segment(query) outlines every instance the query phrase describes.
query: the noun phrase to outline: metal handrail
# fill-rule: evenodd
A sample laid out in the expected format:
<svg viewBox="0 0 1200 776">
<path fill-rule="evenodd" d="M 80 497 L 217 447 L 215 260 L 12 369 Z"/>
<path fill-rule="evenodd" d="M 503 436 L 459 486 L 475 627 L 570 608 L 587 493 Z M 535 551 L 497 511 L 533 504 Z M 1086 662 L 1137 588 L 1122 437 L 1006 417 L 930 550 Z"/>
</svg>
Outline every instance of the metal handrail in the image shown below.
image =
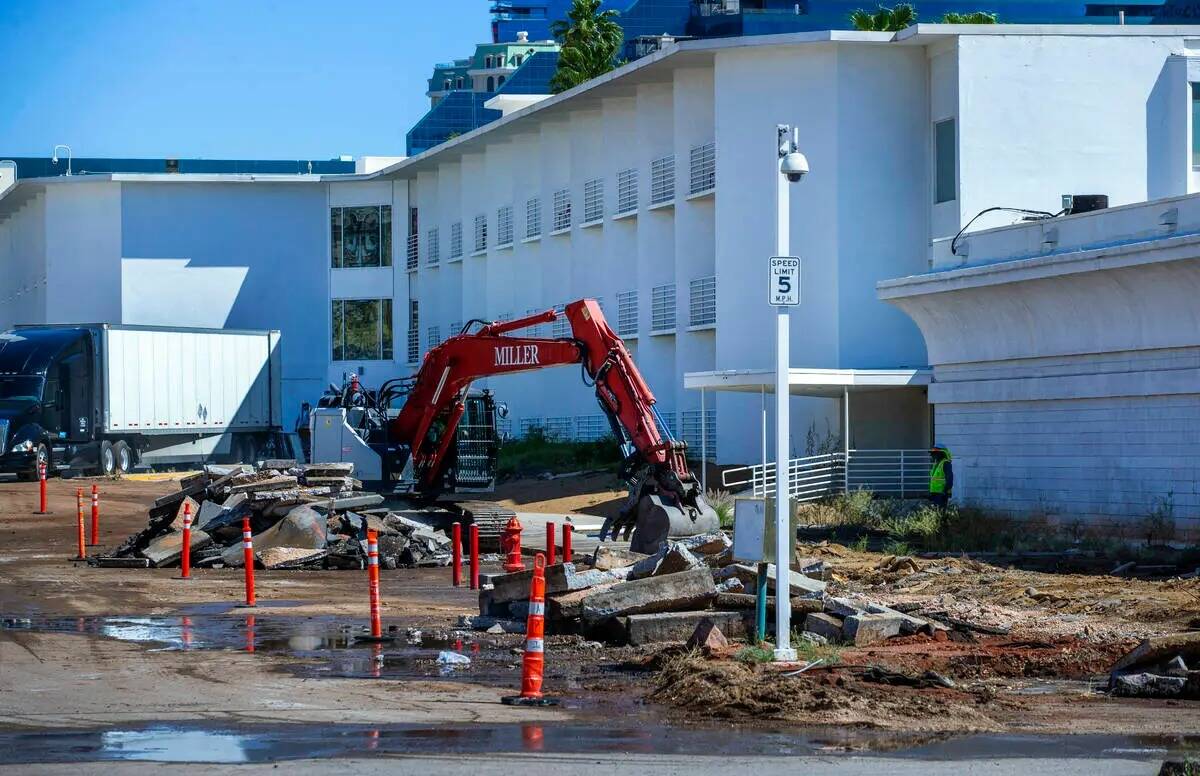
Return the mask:
<svg viewBox="0 0 1200 776">
<path fill-rule="evenodd" d="M 921 496 L 928 492 L 929 459 L 927 449 L 853 449 L 849 451 L 790 459 L 787 468 L 789 497 L 797 501 L 809 501 L 858 489 L 867 489 L 879 494 L 904 498 Z M 778 483 L 775 462 L 728 469 L 722 472 L 722 485 L 726 489 L 749 485 L 755 497 L 773 496 Z"/>
</svg>

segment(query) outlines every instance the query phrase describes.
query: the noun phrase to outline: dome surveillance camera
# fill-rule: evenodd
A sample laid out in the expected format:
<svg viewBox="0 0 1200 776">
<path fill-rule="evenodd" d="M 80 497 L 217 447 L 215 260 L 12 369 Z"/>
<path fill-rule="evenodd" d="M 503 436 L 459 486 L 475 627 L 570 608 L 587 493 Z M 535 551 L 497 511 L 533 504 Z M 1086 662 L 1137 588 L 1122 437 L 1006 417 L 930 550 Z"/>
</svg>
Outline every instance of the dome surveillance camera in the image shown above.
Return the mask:
<svg viewBox="0 0 1200 776">
<path fill-rule="evenodd" d="M 780 173 L 785 176 L 788 181 L 794 183 L 799 181 L 809 172 L 809 167 L 808 162 L 804 154 L 796 151 L 792 151 L 783 157 L 780 164 Z"/>
</svg>

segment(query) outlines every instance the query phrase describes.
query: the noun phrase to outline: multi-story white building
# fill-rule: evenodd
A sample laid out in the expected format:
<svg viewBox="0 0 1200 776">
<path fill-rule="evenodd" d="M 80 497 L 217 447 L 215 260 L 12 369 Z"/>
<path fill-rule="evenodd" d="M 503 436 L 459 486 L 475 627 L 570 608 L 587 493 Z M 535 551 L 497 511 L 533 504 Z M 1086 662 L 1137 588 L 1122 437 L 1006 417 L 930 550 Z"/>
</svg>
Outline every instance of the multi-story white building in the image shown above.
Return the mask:
<svg viewBox="0 0 1200 776">
<path fill-rule="evenodd" d="M 682 42 L 374 173 L 350 176 L 112 175 L 20 180 L 0 200 L 0 323 L 91 320 L 277 328 L 283 331 L 285 398 L 289 413 L 347 371 L 362 372 L 368 385 L 416 368 L 423 353 L 472 319 L 516 317 L 582 297 L 596 297 L 634 352 L 675 432 L 699 447 L 700 396 L 683 388 L 684 373 L 773 367 L 773 312 L 764 299 L 765 263 L 774 248 L 775 124 L 795 124 L 813 172 L 792 193 L 792 246 L 804 260 L 802 305 L 793 316 L 791 363 L 807 369 L 883 370 L 927 366 L 925 340 L 909 316 L 875 296 L 878 280 L 925 272 L 946 241 L 980 210 L 997 205 L 1057 211 L 1063 194 L 1101 193 L 1118 205 L 1198 190 L 1191 173 L 1193 54 L 1200 28 L 918 26 L 900 33 L 811 33 Z M 573 368 L 492 380 L 490 386 L 511 407 L 515 431 L 537 425 L 555 434 L 586 437 L 604 432 L 599 408 Z M 929 441 L 924 387 L 857 395 L 850 439 L 857 446 L 914 447 Z M 721 462 L 757 461 L 760 397 L 721 394 L 707 405 L 708 450 Z M 796 455 L 808 429 L 838 429 L 837 400 L 795 399 Z M 994 214 L 975 222 L 980 229 L 1006 223 Z M 562 326 L 544 326 L 543 336 L 567 335 Z"/>
</svg>

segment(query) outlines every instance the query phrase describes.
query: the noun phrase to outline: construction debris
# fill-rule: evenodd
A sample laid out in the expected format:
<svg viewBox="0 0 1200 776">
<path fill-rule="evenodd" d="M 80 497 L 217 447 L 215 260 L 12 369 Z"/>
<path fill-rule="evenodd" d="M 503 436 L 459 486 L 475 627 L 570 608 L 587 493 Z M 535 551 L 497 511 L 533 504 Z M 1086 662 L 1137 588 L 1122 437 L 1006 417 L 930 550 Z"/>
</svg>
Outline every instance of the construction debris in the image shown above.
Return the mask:
<svg viewBox="0 0 1200 776">
<path fill-rule="evenodd" d="M 1115 663 L 1111 671 L 1109 688 L 1112 695 L 1134 697 L 1175 698 L 1200 699 L 1200 633 L 1193 632 L 1144 639 L 1141 643 Z"/>
<path fill-rule="evenodd" d="M 451 540 L 445 533 L 417 520 L 377 508 L 384 500 L 377 494 L 361 492 L 362 483 L 353 478 L 353 463 L 323 463 L 299 465 L 293 460 L 267 460 L 256 467 L 244 465 L 229 467 L 211 466 L 180 481 L 180 491 L 159 498 L 150 509 L 146 528 L 127 538 L 111 555 L 93 559 L 96 564 L 111 567 L 177 566 L 181 560 L 183 513 L 186 508 L 195 517 L 190 544 L 192 564 L 198 567 L 243 566 L 242 522 L 249 517 L 257 564 L 266 569 L 363 569 L 366 564 L 366 531 L 375 530 L 379 535 L 380 563 L 386 568 L 448 565 L 451 561 Z"/>
</svg>

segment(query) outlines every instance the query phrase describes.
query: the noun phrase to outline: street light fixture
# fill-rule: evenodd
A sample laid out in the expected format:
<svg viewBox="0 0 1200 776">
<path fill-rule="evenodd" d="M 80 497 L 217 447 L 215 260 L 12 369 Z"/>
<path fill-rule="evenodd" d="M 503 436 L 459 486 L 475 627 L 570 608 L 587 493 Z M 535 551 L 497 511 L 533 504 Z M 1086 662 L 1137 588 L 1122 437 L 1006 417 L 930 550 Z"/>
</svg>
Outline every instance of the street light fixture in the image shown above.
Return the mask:
<svg viewBox="0 0 1200 776">
<path fill-rule="evenodd" d="M 52 154 L 52 163 L 57 164 L 59 160 L 58 155 L 58 150 L 61 148 L 66 149 L 67 155 L 67 170 L 66 175 L 68 176 L 72 175 L 72 152 L 70 146 L 63 144 L 58 144 L 54 146 Z"/>
<path fill-rule="evenodd" d="M 777 240 L 775 256 L 772 260 L 770 298 L 777 310 L 777 341 L 775 387 L 776 409 L 776 553 L 776 646 L 773 657 L 777 661 L 794 661 L 797 657 L 795 649 L 790 646 L 790 588 L 791 558 L 795 537 L 790 528 L 790 415 L 789 345 L 790 324 L 789 307 L 799 304 L 799 260 L 790 255 L 790 186 L 803 178 L 809 171 L 808 160 L 798 149 L 798 129 L 782 124 L 777 126 L 777 151 L 779 170 L 777 185 Z"/>
</svg>

